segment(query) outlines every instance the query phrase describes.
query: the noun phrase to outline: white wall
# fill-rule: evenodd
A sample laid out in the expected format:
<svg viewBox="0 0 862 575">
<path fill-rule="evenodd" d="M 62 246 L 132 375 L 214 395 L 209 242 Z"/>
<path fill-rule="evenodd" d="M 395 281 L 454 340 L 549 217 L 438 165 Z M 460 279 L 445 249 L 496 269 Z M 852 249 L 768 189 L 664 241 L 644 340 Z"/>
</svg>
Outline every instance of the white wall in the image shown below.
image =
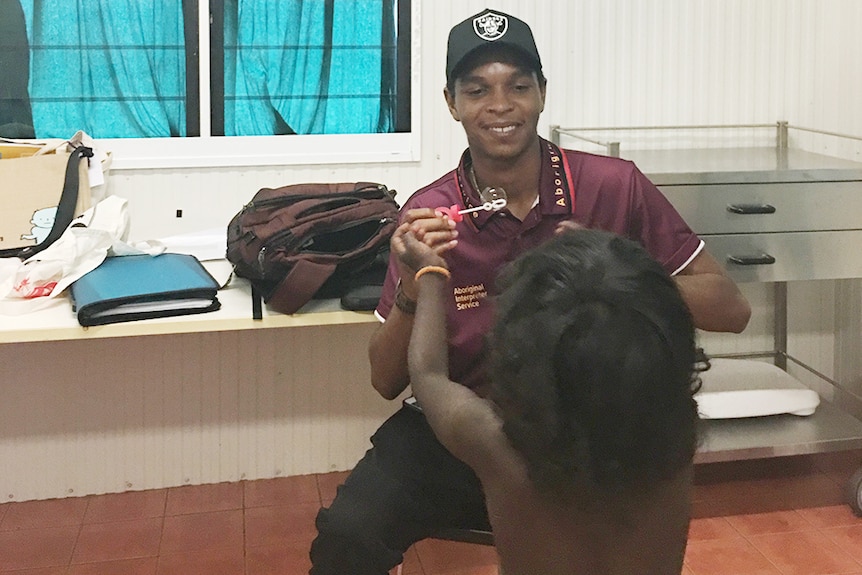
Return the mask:
<svg viewBox="0 0 862 575">
<path fill-rule="evenodd" d="M 0 498 L 21 500 L 346 469 L 363 454 L 368 436 L 394 407 L 370 391 L 365 347 L 372 325 L 345 327 L 120 339 L 112 341 L 0 345 L 0 463 Z M 497 0 L 492 7 L 520 16 L 533 26 L 549 81 L 547 104 L 540 129 L 545 135 L 550 124 L 573 126 L 774 122 L 778 121 L 862 136 L 862 42 L 858 41 L 862 2 L 846 0 Z M 304 181 L 377 180 L 401 191 L 401 198 L 453 167 L 466 143 L 459 126 L 449 118 L 442 97 L 446 34 L 454 23 L 486 7 L 485 0 L 423 0 L 421 7 L 421 83 L 421 162 L 400 164 L 115 171 L 111 177 L 112 192 L 130 199 L 133 239 L 145 239 L 221 226 L 261 187 Z M 849 357 L 858 355 L 855 335 L 836 344 L 834 331 L 859 324 L 836 316 L 841 298 L 849 298 L 858 312 L 860 291 L 853 282 L 792 286 L 794 347 L 826 374 L 848 371 L 833 358 L 836 347 Z M 757 313 L 743 336 L 705 337 L 716 353 L 769 347 L 771 296 L 766 286 L 744 285 Z M 800 138 L 796 144 L 861 160 L 859 147 L 826 139 Z"/>
<path fill-rule="evenodd" d="M 862 3 L 853 0 L 531 0 L 499 0 L 491 6 L 518 16 L 532 25 L 549 81 L 547 103 L 539 131 L 546 136 L 549 125 L 596 126 L 764 123 L 786 120 L 792 124 L 862 136 L 862 42 L 858 42 L 858 28 L 862 18 Z M 135 239 L 146 239 L 225 223 L 258 188 L 305 181 L 348 181 L 366 179 L 381 181 L 400 191 L 401 199 L 453 167 L 466 143 L 460 126 L 449 117 L 443 99 L 446 36 L 452 24 L 487 7 L 484 0 L 424 0 L 421 4 L 420 83 L 413 88 L 421 93 L 421 162 L 338 166 L 294 166 L 113 172 L 113 192 L 130 198 Z M 862 160 L 860 147 L 829 140 L 812 142 L 822 150 Z M 175 218 L 176 209 L 183 209 L 183 219 Z"/>
</svg>

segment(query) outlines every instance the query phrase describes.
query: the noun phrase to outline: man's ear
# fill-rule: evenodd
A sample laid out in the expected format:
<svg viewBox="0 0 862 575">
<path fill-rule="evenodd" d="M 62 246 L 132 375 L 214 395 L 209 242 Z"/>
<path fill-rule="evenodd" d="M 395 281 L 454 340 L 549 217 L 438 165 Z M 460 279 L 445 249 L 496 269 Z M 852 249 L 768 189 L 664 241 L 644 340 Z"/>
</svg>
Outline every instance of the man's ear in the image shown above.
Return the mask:
<svg viewBox="0 0 862 575">
<path fill-rule="evenodd" d="M 539 111 L 544 111 L 546 95 L 547 80 L 541 82 L 540 89 L 541 99 L 542 103 L 541 110 Z"/>
<path fill-rule="evenodd" d="M 450 114 L 454 120 L 460 122 L 460 117 L 455 106 L 455 100 L 453 95 L 449 91 L 448 87 L 444 87 L 444 97 L 446 101 Z"/>
</svg>

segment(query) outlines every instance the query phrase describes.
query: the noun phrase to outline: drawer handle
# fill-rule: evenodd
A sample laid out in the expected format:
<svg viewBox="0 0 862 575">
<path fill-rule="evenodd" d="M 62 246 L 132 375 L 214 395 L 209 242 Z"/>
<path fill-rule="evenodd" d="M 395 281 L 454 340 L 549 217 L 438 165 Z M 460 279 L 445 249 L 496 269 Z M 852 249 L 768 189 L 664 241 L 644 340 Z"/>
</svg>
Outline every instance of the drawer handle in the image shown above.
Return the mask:
<svg viewBox="0 0 862 575">
<path fill-rule="evenodd" d="M 747 215 L 752 214 L 768 214 L 775 213 L 776 209 L 774 206 L 767 204 L 731 204 L 727 206 L 727 211 L 737 214 Z"/>
<path fill-rule="evenodd" d="M 776 260 L 773 256 L 764 253 L 764 254 L 748 256 L 738 256 L 732 255 L 728 256 L 728 261 L 733 264 L 745 266 L 760 265 L 767 265 L 774 264 Z"/>
</svg>

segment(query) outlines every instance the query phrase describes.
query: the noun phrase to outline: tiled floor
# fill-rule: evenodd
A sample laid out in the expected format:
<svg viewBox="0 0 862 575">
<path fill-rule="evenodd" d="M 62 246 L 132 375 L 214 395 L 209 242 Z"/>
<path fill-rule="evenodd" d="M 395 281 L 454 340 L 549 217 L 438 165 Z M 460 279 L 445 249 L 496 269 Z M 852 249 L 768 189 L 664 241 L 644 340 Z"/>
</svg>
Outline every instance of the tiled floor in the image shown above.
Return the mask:
<svg viewBox="0 0 862 575">
<path fill-rule="evenodd" d="M 319 506 L 330 501 L 344 473 L 186 487 L 119 494 L 0 505 L 0 573 L 7 575 L 300 575 L 308 571 L 307 551 L 315 532 L 313 520 Z M 862 451 L 835 454 L 698 466 L 694 509 L 684 575 L 862 575 L 862 523 L 843 502 L 842 491 L 850 474 L 862 465 Z M 403 575 L 489 575 L 497 573 L 493 548 L 427 539 L 414 546 L 407 554 Z"/>
</svg>

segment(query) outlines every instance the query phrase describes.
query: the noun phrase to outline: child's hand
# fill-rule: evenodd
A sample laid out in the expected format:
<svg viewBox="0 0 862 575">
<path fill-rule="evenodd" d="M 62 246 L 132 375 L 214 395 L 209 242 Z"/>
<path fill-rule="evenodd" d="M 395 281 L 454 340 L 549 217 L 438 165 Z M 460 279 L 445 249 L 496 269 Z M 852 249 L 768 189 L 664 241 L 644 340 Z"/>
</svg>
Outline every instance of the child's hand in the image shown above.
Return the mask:
<svg viewBox="0 0 862 575">
<path fill-rule="evenodd" d="M 405 223 L 398 227 L 392 236 L 391 247 L 400 262 L 409 270 L 409 274 L 402 274 L 402 282 L 406 275 L 411 275 L 423 267 L 431 265 L 446 267 L 446 262 L 436 249 L 419 240 L 414 232 L 411 224 Z"/>
<path fill-rule="evenodd" d="M 403 222 L 396 230 L 390 242 L 391 251 L 397 255 L 398 270 L 404 294 L 410 299 L 415 300 L 417 292 L 413 276 L 418 269 L 427 265 L 438 265 L 445 266 L 445 261 L 442 256 L 457 245 L 457 237 L 458 233 L 455 229 L 455 222 L 429 208 L 408 210 Z M 405 239 L 408 233 L 410 240 Z"/>
</svg>

